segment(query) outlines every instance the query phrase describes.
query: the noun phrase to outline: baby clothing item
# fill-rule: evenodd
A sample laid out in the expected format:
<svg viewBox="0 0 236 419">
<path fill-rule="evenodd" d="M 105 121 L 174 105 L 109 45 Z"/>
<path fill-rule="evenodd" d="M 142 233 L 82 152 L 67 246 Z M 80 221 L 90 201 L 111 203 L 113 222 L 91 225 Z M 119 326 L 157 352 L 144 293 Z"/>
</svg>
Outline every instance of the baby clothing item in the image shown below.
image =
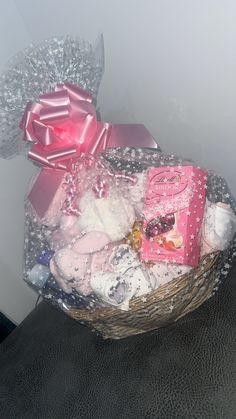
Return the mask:
<svg viewBox="0 0 236 419">
<path fill-rule="evenodd" d="M 208 199 L 206 203 L 205 214 L 202 228 L 201 249 L 201 256 L 211 253 L 215 251 L 222 251 L 226 249 L 229 245 L 233 237 L 236 232 L 236 216 L 230 205 L 219 202 L 217 203 L 212 203 Z"/>
<path fill-rule="evenodd" d="M 135 221 L 135 214 L 134 209 L 127 199 L 122 196 L 117 188 L 109 189 L 108 196 L 100 198 L 97 198 L 91 190 L 84 193 L 79 202 L 79 207 L 81 214 L 78 218 L 78 225 L 81 232 L 86 233 L 93 231 L 99 231 L 107 234 L 109 238 L 112 242 L 121 240 L 130 232 Z"/>
<path fill-rule="evenodd" d="M 91 286 L 94 292 L 100 300 L 102 302 L 106 305 L 116 306 L 125 311 L 129 309 L 129 301 L 135 293 L 135 287 L 132 287 L 132 285 L 125 281 L 125 277 L 123 277 L 117 273 L 112 272 L 110 273 L 101 271 L 97 271 L 91 275 Z"/>
<path fill-rule="evenodd" d="M 190 266 L 175 264 L 159 262 L 151 266 L 148 270 L 152 279 L 153 287 L 157 288 L 173 280 L 174 279 L 187 273 L 192 269 Z M 155 278 L 155 282 L 154 283 L 153 277 Z"/>
<path fill-rule="evenodd" d="M 106 304 L 118 307 L 123 310 L 129 310 L 129 302 L 131 298 L 143 295 L 152 291 L 152 287 L 147 276 L 142 269 L 142 266 L 136 255 L 132 250 L 129 245 L 123 244 L 114 249 L 110 257 L 109 262 L 114 271 L 109 273 L 101 271 L 95 272 L 91 275 L 91 287 L 96 295 Z"/>
</svg>

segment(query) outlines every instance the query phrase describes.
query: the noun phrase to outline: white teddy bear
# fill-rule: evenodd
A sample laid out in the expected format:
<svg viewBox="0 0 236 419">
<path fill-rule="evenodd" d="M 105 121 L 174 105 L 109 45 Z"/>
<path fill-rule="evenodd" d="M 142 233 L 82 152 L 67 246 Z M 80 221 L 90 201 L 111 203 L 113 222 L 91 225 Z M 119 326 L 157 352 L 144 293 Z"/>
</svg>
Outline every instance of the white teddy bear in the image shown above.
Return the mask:
<svg viewBox="0 0 236 419">
<path fill-rule="evenodd" d="M 110 189 L 107 197 L 97 198 L 92 191 L 85 192 L 79 201 L 79 210 L 82 212 L 78 218 L 78 226 L 81 232 L 86 233 L 93 231 L 99 231 L 107 234 L 111 242 L 118 241 L 124 238 L 132 229 L 135 219 L 135 214 L 134 209 L 127 199 L 122 196 L 116 188 Z"/>
</svg>

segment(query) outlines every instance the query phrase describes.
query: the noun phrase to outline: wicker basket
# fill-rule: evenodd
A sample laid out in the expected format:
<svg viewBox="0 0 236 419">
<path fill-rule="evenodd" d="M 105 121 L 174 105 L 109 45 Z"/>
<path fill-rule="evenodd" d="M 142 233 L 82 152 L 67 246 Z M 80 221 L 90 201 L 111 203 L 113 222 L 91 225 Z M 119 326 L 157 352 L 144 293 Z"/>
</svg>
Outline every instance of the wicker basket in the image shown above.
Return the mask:
<svg viewBox="0 0 236 419">
<path fill-rule="evenodd" d="M 74 319 L 96 330 L 106 339 L 119 339 L 153 330 L 174 322 L 188 313 L 194 310 L 198 307 L 211 296 L 215 287 L 218 282 L 217 266 L 222 255 L 219 253 L 213 253 L 201 259 L 199 266 L 190 273 L 183 275 L 160 287 L 154 291 L 141 297 L 136 298 L 131 300 L 129 311 L 123 311 L 119 309 L 111 307 L 100 307 L 93 310 L 79 309 L 71 309 L 66 313 Z"/>
</svg>

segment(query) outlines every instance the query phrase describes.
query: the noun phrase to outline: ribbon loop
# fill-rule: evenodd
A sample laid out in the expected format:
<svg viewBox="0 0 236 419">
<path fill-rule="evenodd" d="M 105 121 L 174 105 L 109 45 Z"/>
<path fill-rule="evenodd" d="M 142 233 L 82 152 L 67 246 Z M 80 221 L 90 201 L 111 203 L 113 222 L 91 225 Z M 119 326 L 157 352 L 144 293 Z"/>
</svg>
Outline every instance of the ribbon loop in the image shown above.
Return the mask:
<svg viewBox="0 0 236 419">
<path fill-rule="evenodd" d="M 65 90 L 56 90 L 56 91 L 40 95 L 39 100 L 42 105 L 50 107 L 51 106 L 68 106 L 70 103 L 70 98 L 68 92 Z"/>
<path fill-rule="evenodd" d="M 78 86 L 68 83 L 56 85 L 55 91 L 40 95 L 39 102 L 27 104 L 20 126 L 24 133 L 24 140 L 34 144 L 28 154 L 29 158 L 41 165 L 53 168 L 60 168 L 64 170 L 68 168 L 71 160 L 78 159 L 83 154 L 95 155 L 109 147 L 122 147 L 126 146 L 143 147 L 152 147 L 156 148 L 157 144 L 143 125 L 114 125 L 104 122 L 97 121 L 95 108 L 92 102 L 92 97 L 91 93 Z"/>
</svg>

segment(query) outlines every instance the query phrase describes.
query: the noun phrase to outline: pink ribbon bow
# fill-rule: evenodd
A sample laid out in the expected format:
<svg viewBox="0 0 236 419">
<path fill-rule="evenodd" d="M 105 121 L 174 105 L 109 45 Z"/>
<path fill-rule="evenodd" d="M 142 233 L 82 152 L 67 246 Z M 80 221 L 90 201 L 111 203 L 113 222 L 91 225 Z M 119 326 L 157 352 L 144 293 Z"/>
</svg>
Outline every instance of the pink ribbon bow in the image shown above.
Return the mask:
<svg viewBox="0 0 236 419">
<path fill-rule="evenodd" d="M 108 147 L 148 147 L 157 148 L 158 146 L 156 142 L 143 125 L 135 124 L 111 124 L 97 120 L 95 107 L 92 103 L 92 95 L 81 87 L 68 83 L 56 85 L 55 91 L 41 95 L 38 102 L 34 103 L 28 103 L 19 127 L 24 130 L 24 140 L 33 144 L 28 154 L 29 158 L 42 165 L 47 167 L 67 170 L 69 161 L 73 159 L 77 159 L 84 154 L 89 154 L 94 155 L 104 150 Z"/>
</svg>

